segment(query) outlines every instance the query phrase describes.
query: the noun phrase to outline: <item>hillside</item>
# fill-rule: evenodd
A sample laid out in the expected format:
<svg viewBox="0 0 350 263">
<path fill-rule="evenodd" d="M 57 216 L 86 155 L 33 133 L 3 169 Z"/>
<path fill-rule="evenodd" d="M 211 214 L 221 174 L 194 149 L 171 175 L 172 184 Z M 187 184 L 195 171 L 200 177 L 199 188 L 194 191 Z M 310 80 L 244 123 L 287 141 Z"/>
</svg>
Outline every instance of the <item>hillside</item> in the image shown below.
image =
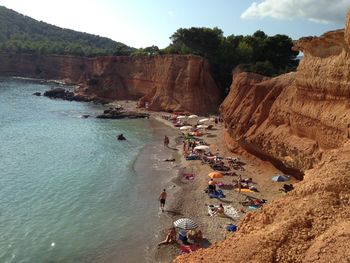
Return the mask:
<svg viewBox="0 0 350 263">
<path fill-rule="evenodd" d="M 108 38 L 102 37 L 95 35 L 79 32 L 73 30 L 60 28 L 41 21 L 38 21 L 9 9 L 0 5 L 0 52 L 13 53 L 46 54 L 72 55 L 81 56 L 121 55 L 129 55 L 134 49 L 122 43 L 114 41 Z"/>
<path fill-rule="evenodd" d="M 303 180 L 295 185 L 295 189 L 278 199 L 270 202 L 260 210 L 247 213 L 241 222 L 236 233 L 222 242 L 189 255 L 181 256 L 174 262 L 180 263 L 185 262 L 350 262 L 350 221 L 350 160 L 350 72 L 349 68 L 350 48 L 350 11 L 347 18 L 346 29 L 328 32 L 321 36 L 303 38 L 294 44 L 294 48 L 305 53 L 296 73 L 289 73 L 270 79 L 254 74 L 241 73 L 236 75 L 229 94 L 220 108 L 227 130 L 227 142 L 231 142 L 230 148 L 235 147 L 235 141 L 245 148 L 271 160 L 277 160 L 287 167 L 296 169 L 304 174 Z"/>
</svg>

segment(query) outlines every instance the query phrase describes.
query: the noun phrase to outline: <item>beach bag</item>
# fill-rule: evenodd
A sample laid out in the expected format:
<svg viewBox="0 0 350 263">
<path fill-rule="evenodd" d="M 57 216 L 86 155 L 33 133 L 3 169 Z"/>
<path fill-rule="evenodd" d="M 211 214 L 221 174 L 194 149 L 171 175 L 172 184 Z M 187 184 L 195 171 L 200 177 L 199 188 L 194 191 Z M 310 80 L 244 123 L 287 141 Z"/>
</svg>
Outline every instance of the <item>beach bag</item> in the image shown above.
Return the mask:
<svg viewBox="0 0 350 263">
<path fill-rule="evenodd" d="M 227 231 L 232 232 L 238 231 L 237 230 L 237 226 L 232 224 L 231 224 L 226 227 Z"/>
</svg>

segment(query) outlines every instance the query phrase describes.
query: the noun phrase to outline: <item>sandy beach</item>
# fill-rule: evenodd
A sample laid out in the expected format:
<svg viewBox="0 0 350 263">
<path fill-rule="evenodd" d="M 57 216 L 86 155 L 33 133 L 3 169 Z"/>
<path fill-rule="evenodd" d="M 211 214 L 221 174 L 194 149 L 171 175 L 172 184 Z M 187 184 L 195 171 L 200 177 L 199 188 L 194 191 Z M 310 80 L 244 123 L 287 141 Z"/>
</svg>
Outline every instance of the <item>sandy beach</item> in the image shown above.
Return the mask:
<svg viewBox="0 0 350 263">
<path fill-rule="evenodd" d="M 208 194 L 204 191 L 208 186 L 209 179 L 208 174 L 214 170 L 207 164 L 202 164 L 201 160 L 194 160 L 188 161 L 184 158 L 181 131 L 177 128 L 169 121 L 161 117 L 170 113 L 148 111 L 150 117 L 178 130 L 179 137 L 170 137 L 170 142 L 169 147 L 175 150 L 172 157 L 176 160 L 173 165 L 173 169 L 177 170 L 177 176 L 171 179 L 171 184 L 167 185 L 168 196 L 164 213 L 160 213 L 160 227 L 161 231 L 157 235 L 160 241 L 165 239 L 168 230 L 176 219 L 186 217 L 193 219 L 199 225 L 199 229 L 203 232 L 204 240 L 200 244 L 201 247 L 208 247 L 216 242 L 224 239 L 229 235 L 235 235 L 225 229 L 228 224 L 233 224 L 239 226 L 240 219 L 248 213 L 253 213 L 255 211 L 239 204 L 244 200 L 247 195 L 262 199 L 269 201 L 279 197 L 283 194 L 279 190 L 284 183 L 282 182 L 273 182 L 271 179 L 272 175 L 283 174 L 268 162 L 265 162 L 253 156 L 241 149 L 235 152 L 230 151 L 224 141 L 225 132 L 225 128 L 223 123 L 214 124 L 213 129 L 209 130 L 201 137 L 210 147 L 210 151 L 214 154 L 223 157 L 237 157 L 246 164 L 244 166 L 244 171 L 234 171 L 238 174 L 244 179 L 251 178 L 257 187 L 258 192 L 240 193 L 232 189 L 223 189 L 224 193 L 226 197 L 221 199 L 209 198 Z M 154 248 L 154 262 L 170 262 L 181 253 L 179 249 L 181 245 L 179 240 L 177 244 L 165 245 Z M 208 211 L 208 205 L 219 205 L 220 203 L 226 206 L 232 206 L 237 213 L 233 218 L 214 216 L 209 216 Z M 122 105 L 126 110 L 146 111 L 145 110 L 136 108 L 136 102 L 130 101 L 119 101 L 114 104 Z M 231 184 L 238 179 L 238 176 L 223 176 L 225 177 L 217 180 L 225 184 Z M 185 180 L 182 173 L 194 173 L 194 180 Z M 287 183 L 297 182 L 293 179 Z"/>
</svg>

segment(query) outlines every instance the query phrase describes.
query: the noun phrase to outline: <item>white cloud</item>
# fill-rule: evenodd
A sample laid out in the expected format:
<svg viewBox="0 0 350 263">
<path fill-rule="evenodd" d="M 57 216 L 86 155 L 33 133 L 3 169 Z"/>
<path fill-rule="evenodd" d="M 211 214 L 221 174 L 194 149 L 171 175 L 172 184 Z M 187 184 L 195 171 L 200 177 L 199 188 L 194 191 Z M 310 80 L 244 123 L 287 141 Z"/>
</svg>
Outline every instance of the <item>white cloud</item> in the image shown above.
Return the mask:
<svg viewBox="0 0 350 263">
<path fill-rule="evenodd" d="M 350 5 L 350 0 L 275 0 L 262 0 L 260 3 L 254 2 L 241 14 L 241 18 L 263 18 L 267 17 L 284 20 L 305 19 L 313 22 L 322 23 L 344 23 L 345 17 Z"/>
</svg>

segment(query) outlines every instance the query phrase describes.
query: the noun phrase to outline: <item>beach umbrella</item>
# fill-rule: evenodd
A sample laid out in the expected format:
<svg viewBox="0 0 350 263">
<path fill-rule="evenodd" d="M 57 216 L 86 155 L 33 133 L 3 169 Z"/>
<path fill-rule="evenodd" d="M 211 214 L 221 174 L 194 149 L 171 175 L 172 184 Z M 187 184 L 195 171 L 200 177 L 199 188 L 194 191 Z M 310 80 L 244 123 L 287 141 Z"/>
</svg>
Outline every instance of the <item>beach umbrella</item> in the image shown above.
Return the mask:
<svg viewBox="0 0 350 263">
<path fill-rule="evenodd" d="M 216 178 L 223 178 L 224 177 L 223 174 L 217 171 L 215 171 L 210 173 L 209 172 L 208 176 L 213 179 Z"/>
<path fill-rule="evenodd" d="M 202 123 L 210 120 L 207 118 L 205 118 L 198 121 L 198 122 Z"/>
<path fill-rule="evenodd" d="M 199 116 L 195 115 L 192 115 L 188 116 L 188 118 L 193 119 L 193 118 L 197 118 Z"/>
<path fill-rule="evenodd" d="M 209 127 L 206 125 L 197 125 L 196 128 L 200 129 L 204 128 L 205 129 Z"/>
<path fill-rule="evenodd" d="M 288 177 L 284 175 L 275 175 L 277 176 L 273 176 L 272 179 L 273 181 L 278 182 L 284 182 L 289 180 L 289 177 Z"/>
<path fill-rule="evenodd" d="M 209 146 L 205 145 L 201 145 L 194 147 L 194 150 L 205 150 L 203 151 L 208 150 L 211 148 Z"/>
<path fill-rule="evenodd" d="M 179 116 L 178 115 L 177 119 L 185 119 L 187 117 L 185 116 L 181 116 L 183 115 Z"/>
<path fill-rule="evenodd" d="M 174 222 L 174 226 L 180 228 L 184 230 L 191 230 L 197 228 L 198 226 L 192 219 L 186 218 L 181 218 L 175 221 Z"/>
<path fill-rule="evenodd" d="M 180 130 L 188 130 L 194 128 L 191 126 L 184 126 L 180 127 Z"/>
</svg>

